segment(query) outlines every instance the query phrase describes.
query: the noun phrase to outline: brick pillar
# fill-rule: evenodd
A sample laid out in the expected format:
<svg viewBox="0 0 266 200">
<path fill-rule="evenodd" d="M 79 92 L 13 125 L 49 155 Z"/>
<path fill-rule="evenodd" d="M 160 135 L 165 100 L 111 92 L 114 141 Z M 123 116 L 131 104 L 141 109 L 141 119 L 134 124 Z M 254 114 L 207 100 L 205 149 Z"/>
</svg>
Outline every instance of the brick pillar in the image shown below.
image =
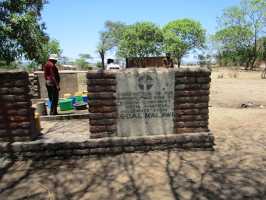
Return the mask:
<svg viewBox="0 0 266 200">
<path fill-rule="evenodd" d="M 176 71 L 175 86 L 175 133 L 188 133 L 207 132 L 209 131 L 208 126 L 209 113 L 208 108 L 209 99 L 210 77 L 210 71 L 204 69 L 198 68 L 197 70 L 187 69 L 180 69 Z"/>
<path fill-rule="evenodd" d="M 116 94 L 116 84 L 115 73 L 104 71 L 91 71 L 87 73 L 88 95 L 89 113 L 91 138 L 98 138 L 115 136 L 116 131 L 117 133 L 116 121 L 117 117 Z"/>
<path fill-rule="evenodd" d="M 30 141 L 36 138 L 39 134 L 35 131 L 34 124 L 34 111 L 32 107 L 31 100 L 29 84 L 29 78 L 27 72 L 0 72 L 0 100 L 1 104 L 0 109 L 0 141 L 10 142 L 23 141 Z"/>
</svg>

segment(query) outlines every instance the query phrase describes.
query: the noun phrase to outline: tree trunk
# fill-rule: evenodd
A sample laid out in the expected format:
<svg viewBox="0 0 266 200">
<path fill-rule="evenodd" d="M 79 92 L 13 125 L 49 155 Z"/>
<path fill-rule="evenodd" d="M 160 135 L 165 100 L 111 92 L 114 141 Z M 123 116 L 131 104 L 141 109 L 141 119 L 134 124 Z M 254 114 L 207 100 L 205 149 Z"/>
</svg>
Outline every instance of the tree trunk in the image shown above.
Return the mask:
<svg viewBox="0 0 266 200">
<path fill-rule="evenodd" d="M 180 69 L 181 63 L 181 58 L 177 58 L 178 69 L 179 67 Z"/>
<path fill-rule="evenodd" d="M 105 61 L 104 63 L 105 59 L 105 55 L 103 51 L 101 53 L 100 51 L 100 55 L 102 64 L 102 69 L 105 69 Z"/>
<path fill-rule="evenodd" d="M 257 31 L 255 27 L 255 35 L 254 42 L 253 57 L 251 63 L 250 69 L 253 70 L 255 62 L 256 62 L 257 58 Z"/>
</svg>

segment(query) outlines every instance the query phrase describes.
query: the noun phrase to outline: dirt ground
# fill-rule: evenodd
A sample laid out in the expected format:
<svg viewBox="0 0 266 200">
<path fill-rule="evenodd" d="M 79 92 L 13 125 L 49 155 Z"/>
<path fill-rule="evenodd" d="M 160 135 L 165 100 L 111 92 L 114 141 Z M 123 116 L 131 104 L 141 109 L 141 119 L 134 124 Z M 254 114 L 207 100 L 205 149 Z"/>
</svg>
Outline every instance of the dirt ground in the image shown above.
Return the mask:
<svg viewBox="0 0 266 200">
<path fill-rule="evenodd" d="M 260 72 L 236 72 L 220 69 L 213 72 L 212 77 L 210 111 L 210 128 L 215 137 L 216 146 L 214 152 L 185 152 L 173 151 L 125 154 L 116 156 L 90 157 L 61 161 L 54 160 L 39 162 L 32 161 L 22 162 L 15 162 L 3 159 L 0 165 L 0 200 L 45 199 L 53 200 L 57 199 L 94 200 L 126 200 L 130 199 L 145 200 L 169 200 L 174 199 L 217 200 L 222 199 L 227 200 L 246 199 L 251 200 L 266 199 L 266 80 L 260 80 Z M 240 108 L 241 104 L 245 104 L 252 101 L 253 108 Z M 223 73 L 223 78 L 217 78 L 222 75 Z"/>
</svg>

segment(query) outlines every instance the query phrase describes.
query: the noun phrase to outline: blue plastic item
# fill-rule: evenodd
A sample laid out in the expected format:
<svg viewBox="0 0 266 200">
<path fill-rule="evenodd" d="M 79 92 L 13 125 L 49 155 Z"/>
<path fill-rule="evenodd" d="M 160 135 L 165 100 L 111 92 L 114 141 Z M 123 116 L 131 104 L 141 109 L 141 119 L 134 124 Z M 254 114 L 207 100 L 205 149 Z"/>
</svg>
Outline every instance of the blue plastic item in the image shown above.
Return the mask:
<svg viewBox="0 0 266 200">
<path fill-rule="evenodd" d="M 47 105 L 50 110 L 51 106 L 51 101 L 49 100 L 48 99 L 47 104 Z"/>
<path fill-rule="evenodd" d="M 70 97 L 67 99 L 71 99 L 72 100 L 72 104 L 73 106 L 76 102 L 75 97 Z"/>
<path fill-rule="evenodd" d="M 87 103 L 88 101 L 88 96 L 82 96 L 83 100 L 83 102 Z"/>
</svg>

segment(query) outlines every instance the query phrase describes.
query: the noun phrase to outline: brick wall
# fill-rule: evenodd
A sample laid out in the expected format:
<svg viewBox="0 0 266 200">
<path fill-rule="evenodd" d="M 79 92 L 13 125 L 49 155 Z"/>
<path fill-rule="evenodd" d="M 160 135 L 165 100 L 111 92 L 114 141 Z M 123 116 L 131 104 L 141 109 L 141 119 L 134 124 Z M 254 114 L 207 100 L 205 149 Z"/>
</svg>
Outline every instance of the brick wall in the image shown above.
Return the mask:
<svg viewBox="0 0 266 200">
<path fill-rule="evenodd" d="M 30 86 L 29 84 L 30 88 L 30 93 L 33 99 L 40 99 L 41 97 L 40 89 L 40 85 L 38 77 L 36 74 L 30 74 L 29 76 Z"/>
<path fill-rule="evenodd" d="M 174 102 L 175 109 L 174 134 L 188 133 L 207 132 L 209 131 L 208 126 L 209 113 L 208 106 L 209 101 L 210 75 L 210 71 L 204 68 L 188 68 L 184 69 L 175 69 L 175 104 Z M 96 138 L 111 137 L 116 135 L 117 128 L 116 121 L 117 117 L 116 96 L 116 72 L 106 71 L 92 71 L 87 73 L 88 88 L 89 96 L 89 113 L 91 138 Z"/>
<path fill-rule="evenodd" d="M 29 85 L 29 78 L 27 72 L 0 72 L 0 100 L 1 104 L 0 109 L 0 141 L 12 142 L 19 141 L 30 141 L 37 137 L 37 133 L 34 129 L 34 122 L 33 124 L 34 116 L 34 111 L 32 107 L 31 100 L 30 90 Z"/>
</svg>

